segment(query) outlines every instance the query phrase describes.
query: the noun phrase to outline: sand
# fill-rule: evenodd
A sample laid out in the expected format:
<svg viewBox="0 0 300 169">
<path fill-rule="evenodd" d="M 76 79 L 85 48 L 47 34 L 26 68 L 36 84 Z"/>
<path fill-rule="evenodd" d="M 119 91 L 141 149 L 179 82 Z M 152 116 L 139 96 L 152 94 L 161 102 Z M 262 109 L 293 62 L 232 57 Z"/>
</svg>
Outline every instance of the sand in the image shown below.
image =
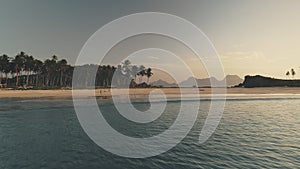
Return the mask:
<svg viewBox="0 0 300 169">
<path fill-rule="evenodd" d="M 72 90 L 6 90 L 2 89 L 0 92 L 0 98 L 41 98 L 45 97 L 52 98 L 72 98 Z M 300 88 L 291 88 L 287 87 L 285 88 L 280 87 L 276 88 L 227 88 L 227 95 L 234 94 L 300 94 Z M 181 90 L 174 88 L 161 88 L 157 89 L 153 88 L 149 88 L 147 89 L 130 89 L 129 94 L 133 96 L 142 95 L 140 96 L 148 95 L 151 91 L 155 90 L 159 90 L 163 92 L 167 95 L 179 95 Z M 112 93 L 110 89 L 96 89 L 94 94 L 98 97 L 110 97 Z M 75 92 L 80 96 L 86 97 L 88 92 L 86 91 L 92 91 L 90 90 L 79 89 Z M 210 94 L 212 89 L 207 88 L 199 88 L 199 94 Z M 122 89 L 114 89 L 117 96 L 118 95 L 124 94 L 126 90 Z M 193 89 L 182 89 L 182 94 L 189 94 L 193 93 Z M 217 92 L 223 89 L 216 89 Z"/>
</svg>

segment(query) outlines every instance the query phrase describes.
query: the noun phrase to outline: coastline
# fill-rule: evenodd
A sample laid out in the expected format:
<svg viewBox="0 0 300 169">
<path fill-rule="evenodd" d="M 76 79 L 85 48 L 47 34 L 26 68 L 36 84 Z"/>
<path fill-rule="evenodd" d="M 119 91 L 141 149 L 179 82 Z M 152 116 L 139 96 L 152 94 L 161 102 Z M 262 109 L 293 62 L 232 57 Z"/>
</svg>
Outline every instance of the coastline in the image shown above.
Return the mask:
<svg viewBox="0 0 300 169">
<path fill-rule="evenodd" d="M 0 92 L 0 99 L 11 98 L 54 98 L 52 99 L 59 98 L 72 98 L 72 90 L 64 90 L 60 89 L 54 90 L 5 90 L 1 89 Z M 227 95 L 234 94 L 300 94 L 300 87 L 268 87 L 264 88 L 227 88 Z M 149 95 L 150 92 L 154 90 L 159 90 L 163 91 L 167 95 L 181 95 L 179 88 L 138 88 L 134 89 L 129 89 L 129 96 L 142 96 Z M 107 97 L 111 97 L 111 90 L 107 88 L 100 89 L 96 89 L 95 97 L 101 97 L 105 98 Z M 199 88 L 199 94 L 210 95 L 211 93 L 211 88 Z M 77 89 L 76 91 L 78 95 L 85 97 L 89 95 L 86 95 L 88 89 Z M 193 94 L 189 88 L 182 88 L 182 95 L 189 94 Z M 115 89 L 118 96 L 124 94 L 125 89 Z M 224 90 L 216 88 L 216 92 L 221 91 Z"/>
</svg>

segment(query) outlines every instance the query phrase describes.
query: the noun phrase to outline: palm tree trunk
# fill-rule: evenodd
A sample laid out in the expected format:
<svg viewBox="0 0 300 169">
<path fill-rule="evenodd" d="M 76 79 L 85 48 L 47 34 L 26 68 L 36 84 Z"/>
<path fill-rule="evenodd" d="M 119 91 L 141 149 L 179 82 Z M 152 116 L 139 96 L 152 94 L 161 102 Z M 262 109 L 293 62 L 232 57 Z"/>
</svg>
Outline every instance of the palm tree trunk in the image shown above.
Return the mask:
<svg viewBox="0 0 300 169">
<path fill-rule="evenodd" d="M 2 84 L 2 80 L 3 76 L 1 70 L 0 72 L 0 84 Z"/>
<path fill-rule="evenodd" d="M 19 83 L 19 72 L 17 72 L 16 75 L 16 89 L 18 87 Z"/>
<path fill-rule="evenodd" d="M 61 70 L 60 81 L 60 87 L 62 87 L 63 74 Z"/>
<path fill-rule="evenodd" d="M 9 74 L 5 73 L 6 79 L 6 85 L 8 81 L 8 75 Z"/>
<path fill-rule="evenodd" d="M 46 81 L 45 84 L 47 88 L 49 85 L 49 75 L 47 75 L 46 77 Z"/>
<path fill-rule="evenodd" d="M 26 86 L 27 88 L 29 84 L 29 71 L 31 70 L 27 71 Z"/>
<path fill-rule="evenodd" d="M 39 75 L 37 73 L 36 78 L 36 87 L 38 87 Z"/>
</svg>

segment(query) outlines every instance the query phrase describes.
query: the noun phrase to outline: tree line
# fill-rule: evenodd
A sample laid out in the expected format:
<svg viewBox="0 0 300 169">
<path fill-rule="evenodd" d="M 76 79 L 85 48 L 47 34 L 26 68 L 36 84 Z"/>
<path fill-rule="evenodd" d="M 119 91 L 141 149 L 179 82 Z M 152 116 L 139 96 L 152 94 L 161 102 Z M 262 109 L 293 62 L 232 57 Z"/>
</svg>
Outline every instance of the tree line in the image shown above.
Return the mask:
<svg viewBox="0 0 300 169">
<path fill-rule="evenodd" d="M 24 52 L 20 52 L 14 57 L 10 57 L 6 54 L 0 55 L 0 87 L 19 88 L 45 88 L 43 89 L 53 88 L 72 87 L 73 74 L 75 67 L 69 64 L 66 59 L 60 59 L 55 55 L 44 61 L 37 59 L 32 56 L 27 54 Z M 146 68 L 142 65 L 139 66 L 131 64 L 130 60 L 126 60 L 117 66 L 107 65 L 103 65 L 89 64 L 76 66 L 76 69 L 81 73 L 77 75 L 75 80 L 76 86 L 84 88 L 96 86 L 97 87 L 128 87 L 129 84 L 132 87 L 139 87 L 141 84 L 149 84 L 149 79 L 153 74 L 151 68 Z M 95 78 L 91 76 L 93 72 L 96 72 Z M 147 77 L 147 83 L 144 82 L 144 77 Z M 112 85 L 113 78 L 115 79 Z"/>
</svg>

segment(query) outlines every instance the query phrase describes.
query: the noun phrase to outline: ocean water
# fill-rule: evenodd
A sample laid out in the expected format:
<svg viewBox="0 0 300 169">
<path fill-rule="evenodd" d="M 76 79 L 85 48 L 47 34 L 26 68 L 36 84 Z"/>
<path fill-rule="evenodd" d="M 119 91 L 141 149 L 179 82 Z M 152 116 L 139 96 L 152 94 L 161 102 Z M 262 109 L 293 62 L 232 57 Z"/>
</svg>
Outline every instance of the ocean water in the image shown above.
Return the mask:
<svg viewBox="0 0 300 169">
<path fill-rule="evenodd" d="M 96 145 L 85 133 L 79 123 L 71 100 L 65 99 L 58 100 L 44 99 L 0 99 L 0 169 L 58 169 L 62 168 L 71 169 L 126 168 L 168 168 L 172 169 L 189 168 L 300 168 L 300 96 L 296 95 L 232 95 L 227 100 L 223 117 L 216 131 L 208 141 L 202 144 L 198 142 L 199 135 L 210 105 L 210 99 L 202 100 L 198 116 L 195 124 L 187 136 L 176 147 L 158 156 L 142 159 L 136 159 L 120 157 L 104 150 Z M 116 130 L 126 135 L 134 137 L 149 137 L 158 134 L 167 129 L 177 117 L 180 101 L 172 101 L 168 103 L 162 116 L 155 121 L 144 125 L 131 122 L 125 119 L 119 114 L 111 103 L 99 100 L 99 104 L 105 118 Z M 146 102 L 137 102 L 133 105 L 140 110 L 145 110 L 150 104 Z M 189 105 L 198 104 L 198 101 L 186 99 Z"/>
</svg>

